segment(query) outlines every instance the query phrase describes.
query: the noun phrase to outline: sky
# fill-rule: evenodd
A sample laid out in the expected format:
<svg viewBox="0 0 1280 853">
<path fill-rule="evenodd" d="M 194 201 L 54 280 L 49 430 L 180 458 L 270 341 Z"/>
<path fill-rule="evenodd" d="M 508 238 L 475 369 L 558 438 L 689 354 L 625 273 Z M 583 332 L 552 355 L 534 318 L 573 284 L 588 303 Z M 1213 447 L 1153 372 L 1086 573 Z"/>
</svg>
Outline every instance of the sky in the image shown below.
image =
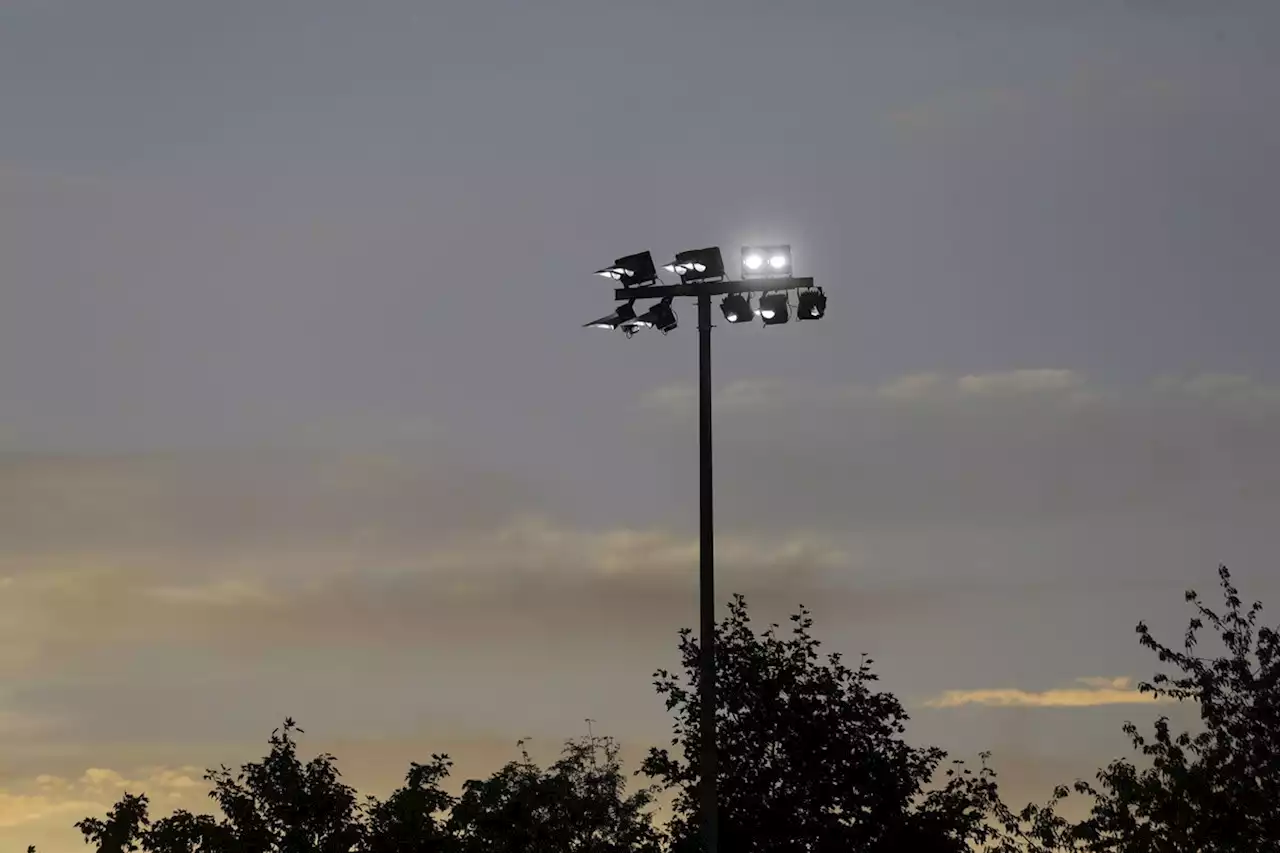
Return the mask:
<svg viewBox="0 0 1280 853">
<path fill-rule="evenodd" d="M 1185 588 L 1212 591 L 1220 562 L 1231 566 L 1246 599 L 1280 602 L 1273 547 L 1280 500 L 1280 291 L 1275 286 L 1280 7 L 1265 0 L 920 0 L 417 2 L 8 0 L 0 10 L 0 845 L 83 850 L 71 822 L 106 809 L 125 788 L 151 792 L 159 807 L 206 808 L 200 769 L 262 756 L 270 730 L 291 714 L 363 790 L 388 792 L 413 760 L 450 751 L 462 778 L 495 770 L 525 737 L 544 760 L 588 725 L 619 739 L 631 758 L 670 735 L 652 671 L 678 664 L 677 630 L 697 620 L 696 344 L 691 304 L 670 336 L 581 329 L 614 305 L 595 268 L 647 248 L 660 263 L 684 248 L 785 242 L 830 298 L 820 323 L 716 328 L 714 370 L 719 594 L 744 593 L 760 626 L 807 605 L 829 650 L 868 655 L 913 716 L 908 737 L 971 757 L 988 748 L 1014 802 L 1040 798 L 1127 750 L 1120 724 L 1164 713 L 1134 691 L 1157 668 L 1132 631 L 1140 619 L 1175 642 L 1186 623 Z"/>
</svg>

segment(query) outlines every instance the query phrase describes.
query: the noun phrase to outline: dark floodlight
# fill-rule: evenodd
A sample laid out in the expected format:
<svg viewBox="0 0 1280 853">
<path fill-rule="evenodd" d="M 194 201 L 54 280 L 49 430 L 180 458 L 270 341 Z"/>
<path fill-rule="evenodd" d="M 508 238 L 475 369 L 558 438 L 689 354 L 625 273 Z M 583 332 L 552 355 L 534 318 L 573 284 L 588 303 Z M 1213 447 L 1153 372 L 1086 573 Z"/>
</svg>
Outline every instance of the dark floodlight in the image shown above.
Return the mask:
<svg viewBox="0 0 1280 853">
<path fill-rule="evenodd" d="M 826 296 L 821 288 L 801 292 L 798 297 L 797 320 L 820 319 L 825 315 L 826 303 Z"/>
<path fill-rule="evenodd" d="M 792 273 L 792 260 L 791 249 L 789 245 L 742 247 L 742 279 L 783 278 L 790 278 Z"/>
<path fill-rule="evenodd" d="M 656 328 L 665 334 L 677 327 L 677 319 L 671 305 L 672 299 L 668 297 L 655 304 L 647 311 L 634 320 L 634 325 L 646 327 Z"/>
<path fill-rule="evenodd" d="M 754 316 L 748 297 L 742 294 L 730 294 L 722 301 L 721 308 L 726 320 L 731 323 L 742 323 L 751 321 Z"/>
<path fill-rule="evenodd" d="M 614 313 L 583 325 L 584 327 L 601 328 L 611 330 L 627 326 L 637 318 L 632 301 L 618 307 Z"/>
<path fill-rule="evenodd" d="M 759 300 L 758 312 L 765 326 L 786 323 L 789 318 L 789 312 L 788 297 L 786 293 L 773 293 L 761 296 Z"/>
<path fill-rule="evenodd" d="M 650 252 L 647 251 L 617 259 L 613 265 L 596 272 L 596 274 L 621 283 L 623 287 L 628 287 L 655 282 L 657 277 L 655 267 Z"/>
<path fill-rule="evenodd" d="M 678 275 L 685 283 L 724 278 L 725 272 L 721 253 L 719 247 L 709 247 L 704 249 L 692 250 L 678 253 L 675 260 L 663 268 Z"/>
</svg>

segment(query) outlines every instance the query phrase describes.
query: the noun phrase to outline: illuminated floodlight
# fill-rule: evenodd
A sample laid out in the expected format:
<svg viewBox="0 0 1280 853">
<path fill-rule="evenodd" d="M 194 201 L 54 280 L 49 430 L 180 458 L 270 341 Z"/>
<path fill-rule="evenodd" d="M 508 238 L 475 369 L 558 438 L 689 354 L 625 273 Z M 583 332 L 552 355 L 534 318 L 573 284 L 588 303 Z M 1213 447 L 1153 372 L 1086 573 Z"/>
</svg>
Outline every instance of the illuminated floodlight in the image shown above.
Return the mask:
<svg viewBox="0 0 1280 853">
<path fill-rule="evenodd" d="M 754 318 L 754 314 L 751 308 L 749 298 L 742 294 L 730 294 L 722 301 L 721 308 L 726 320 L 730 323 L 743 323 L 748 322 Z"/>
<path fill-rule="evenodd" d="M 584 324 L 584 328 L 599 328 L 611 330 L 629 326 L 637 318 L 632 301 L 620 306 L 611 314 L 594 321 Z"/>
<path fill-rule="evenodd" d="M 622 287 L 628 287 L 655 282 L 657 278 L 656 271 L 650 252 L 647 251 L 617 259 L 613 265 L 597 271 L 597 275 L 622 283 Z"/>
<path fill-rule="evenodd" d="M 725 272 L 721 253 L 719 247 L 709 247 L 702 249 L 686 251 L 677 254 L 675 260 L 663 267 L 666 270 L 680 276 L 684 283 L 724 278 Z"/>
<path fill-rule="evenodd" d="M 789 309 L 787 293 L 773 293 L 760 296 L 757 312 L 765 326 L 786 323 L 789 318 Z"/>
<path fill-rule="evenodd" d="M 648 311 L 636 318 L 632 324 L 633 326 L 656 328 L 665 334 L 677 327 L 677 319 L 671 305 L 672 299 L 668 297 L 650 307 Z"/>
<path fill-rule="evenodd" d="M 826 295 L 820 287 L 815 289 L 801 292 L 798 297 L 797 320 L 805 320 L 822 318 L 825 314 L 826 306 Z"/>
<path fill-rule="evenodd" d="M 790 245 L 765 246 L 742 247 L 742 278 L 747 279 L 776 278 L 790 278 L 792 271 L 792 258 Z"/>
</svg>

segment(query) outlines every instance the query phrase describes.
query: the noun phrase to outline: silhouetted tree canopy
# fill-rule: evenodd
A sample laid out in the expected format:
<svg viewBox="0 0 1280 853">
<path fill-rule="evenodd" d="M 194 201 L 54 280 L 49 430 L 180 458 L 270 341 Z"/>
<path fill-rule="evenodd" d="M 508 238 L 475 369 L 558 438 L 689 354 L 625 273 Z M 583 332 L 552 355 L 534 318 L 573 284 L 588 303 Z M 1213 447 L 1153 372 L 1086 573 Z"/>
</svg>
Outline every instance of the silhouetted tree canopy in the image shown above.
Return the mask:
<svg viewBox="0 0 1280 853">
<path fill-rule="evenodd" d="M 1079 850 L 1101 853 L 1244 853 L 1280 850 L 1280 633 L 1257 622 L 1263 608 L 1257 601 L 1246 610 L 1225 566 L 1218 569 L 1224 609 L 1209 609 L 1194 590 L 1185 595 L 1195 609 L 1179 650 L 1156 639 L 1143 622 L 1136 627 L 1141 645 L 1155 652 L 1160 663 L 1173 665 L 1174 674 L 1160 672 L 1139 688 L 1152 696 L 1197 704 L 1201 726 L 1199 732 L 1173 732 L 1168 716 L 1161 716 L 1146 736 L 1130 721 L 1124 728 L 1142 762 L 1120 758 L 1098 772 L 1096 782 L 1079 781 L 1072 788 L 1092 801 L 1090 817 L 1075 824 L 1056 815 L 1056 807 L 1070 795 L 1065 785 L 1045 808 L 1028 807 L 1018 817 L 1029 850 Z M 1221 644 L 1216 655 L 1204 655 L 1200 634 L 1207 625 Z"/>
<path fill-rule="evenodd" d="M 942 787 L 927 791 L 947 755 L 941 748 L 913 748 L 902 739 L 908 715 L 894 695 L 873 689 L 877 677 L 865 657 L 856 668 L 847 667 L 838 653 L 821 658 L 807 610 L 792 615 L 790 637 L 781 637 L 775 624 L 758 636 L 752 629 L 745 600 L 737 595 L 716 634 L 718 783 L 721 845 L 725 851 L 922 851 L 965 851 L 969 843 L 988 841 L 996 786 L 988 768 L 973 774 L 956 761 L 947 769 Z M 700 644 L 685 630 L 681 638 L 684 678 L 659 670 L 655 686 L 675 715 L 673 746 L 678 750 L 652 749 L 642 770 L 677 791 L 672 836 L 677 849 L 697 849 L 700 812 L 698 793 Z"/>
<path fill-rule="evenodd" d="M 450 826 L 463 853 L 624 853 L 658 853 L 662 841 L 647 812 L 653 795 L 645 788 L 628 795 L 615 741 L 608 738 L 590 737 L 568 742 L 560 759 L 547 771 L 540 770 L 523 751 L 523 761 L 509 763 L 485 781 L 468 781 L 452 812 Z"/>
<path fill-rule="evenodd" d="M 450 853 L 458 848 L 446 819 L 455 799 L 440 787 L 449 774 L 451 763 L 447 756 L 435 753 L 427 764 L 412 763 L 403 786 L 381 801 L 369 796 L 365 807 L 366 821 L 363 850 L 367 853 Z"/>
<path fill-rule="evenodd" d="M 877 689 L 871 659 L 849 668 L 838 654 L 821 655 L 807 610 L 793 615 L 787 636 L 774 624 L 758 635 L 752 628 L 744 598 L 735 597 L 717 632 L 720 817 L 722 851 L 786 853 L 959 853 L 977 848 L 1006 853 L 1256 853 L 1280 850 L 1280 632 L 1258 624 L 1261 604 L 1245 609 L 1225 567 L 1219 571 L 1225 608 L 1213 611 L 1189 591 L 1195 612 L 1179 650 L 1156 640 L 1144 623 L 1137 626 L 1140 642 L 1174 670 L 1139 686 L 1147 694 L 1197 705 L 1201 729 L 1175 734 L 1167 717 L 1160 717 L 1150 735 L 1125 725 L 1139 761 L 1120 758 L 1098 772 L 1096 780 L 1058 788 L 1048 804 L 1014 813 L 1000 801 L 994 773 L 984 765 L 974 772 L 935 747 L 915 747 L 904 742 L 906 713 L 894 695 Z M 403 785 L 385 798 L 360 798 L 340 777 L 333 755 L 299 759 L 292 718 L 271 735 L 268 755 L 233 772 L 224 766 L 206 774 L 218 816 L 183 811 L 152 821 L 147 795 L 126 792 L 105 816 L 76 823 L 86 842 L 102 853 L 681 853 L 698 850 L 699 645 L 686 630 L 679 640 L 683 677 L 659 670 L 654 684 L 674 717 L 672 749 L 652 749 L 639 770 L 658 784 L 629 792 L 613 739 L 592 736 L 568 741 L 559 760 L 544 769 L 525 752 L 486 779 L 466 781 L 456 797 L 445 790 L 452 762 L 443 754 L 410 766 Z M 660 787 L 676 795 L 667 834 L 655 827 L 651 806 Z M 1088 817 L 1075 823 L 1060 816 L 1059 807 L 1073 790 L 1092 807 Z M 1221 650 L 1206 656 L 1200 634 L 1208 626 Z"/>
<path fill-rule="evenodd" d="M 302 732 L 291 718 L 270 737 L 270 752 L 262 760 L 245 764 L 235 773 L 224 766 L 205 775 L 221 818 L 181 811 L 152 822 L 146 795 L 126 793 L 104 818 L 87 818 L 75 825 L 100 853 L 389 853 L 657 853 L 663 845 L 648 811 L 653 795 L 647 788 L 628 794 L 615 740 L 594 736 L 567 742 L 561 758 L 546 771 L 532 762 L 526 752 L 485 780 L 468 780 L 457 799 L 442 789 L 452 764 L 446 755 L 434 755 L 427 764 L 411 763 L 404 785 L 382 800 L 368 796 L 362 804 L 340 777 L 334 756 L 323 753 L 303 764 L 293 734 Z"/>
<path fill-rule="evenodd" d="M 103 853 L 140 850 L 155 853 L 347 853 L 360 847 L 365 834 L 355 790 L 341 782 L 334 757 L 324 753 L 303 764 L 298 757 L 294 733 L 303 731 L 289 718 L 282 728 L 271 733 L 269 754 L 260 761 L 243 765 L 237 774 L 224 766 L 204 776 L 212 785 L 211 798 L 218 804 L 223 819 L 181 811 L 153 823 L 149 818 L 147 796 L 126 794 L 104 820 L 89 818 L 76 825 L 87 841 Z"/>
</svg>

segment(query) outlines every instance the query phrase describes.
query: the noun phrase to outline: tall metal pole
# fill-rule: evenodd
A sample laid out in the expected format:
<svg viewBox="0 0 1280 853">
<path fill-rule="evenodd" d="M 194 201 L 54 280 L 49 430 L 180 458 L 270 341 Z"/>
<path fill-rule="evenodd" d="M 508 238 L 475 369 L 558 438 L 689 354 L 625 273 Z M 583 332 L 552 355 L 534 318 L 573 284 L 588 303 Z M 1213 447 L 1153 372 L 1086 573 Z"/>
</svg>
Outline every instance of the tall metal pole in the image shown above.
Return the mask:
<svg viewBox="0 0 1280 853">
<path fill-rule="evenodd" d="M 700 570 L 699 574 L 700 638 L 700 738 L 701 744 L 700 765 L 703 853 L 717 853 L 718 848 L 715 632 L 713 494 L 712 459 L 711 352 L 711 302 L 709 285 L 703 284 L 698 294 L 700 470 Z"/>
<path fill-rule="evenodd" d="M 717 853 L 719 836 L 716 731 L 716 700 L 713 479 L 712 472 L 711 331 L 711 298 L 715 296 L 763 294 L 812 289 L 814 279 L 793 277 L 735 281 L 725 279 L 716 249 L 718 275 L 701 281 L 686 281 L 683 273 L 679 284 L 658 284 L 651 259 L 644 252 L 649 277 L 643 284 L 625 284 L 614 290 L 614 298 L 629 307 L 638 299 L 657 299 L 669 304 L 675 297 L 691 297 L 697 299 L 699 344 L 700 508 L 700 560 L 699 583 L 700 637 L 699 695 L 700 715 L 699 793 L 703 853 Z M 626 319 L 617 313 L 585 325 L 613 329 L 622 328 L 635 317 L 633 310 Z M 618 268 L 624 268 L 623 259 L 618 262 Z"/>
</svg>

